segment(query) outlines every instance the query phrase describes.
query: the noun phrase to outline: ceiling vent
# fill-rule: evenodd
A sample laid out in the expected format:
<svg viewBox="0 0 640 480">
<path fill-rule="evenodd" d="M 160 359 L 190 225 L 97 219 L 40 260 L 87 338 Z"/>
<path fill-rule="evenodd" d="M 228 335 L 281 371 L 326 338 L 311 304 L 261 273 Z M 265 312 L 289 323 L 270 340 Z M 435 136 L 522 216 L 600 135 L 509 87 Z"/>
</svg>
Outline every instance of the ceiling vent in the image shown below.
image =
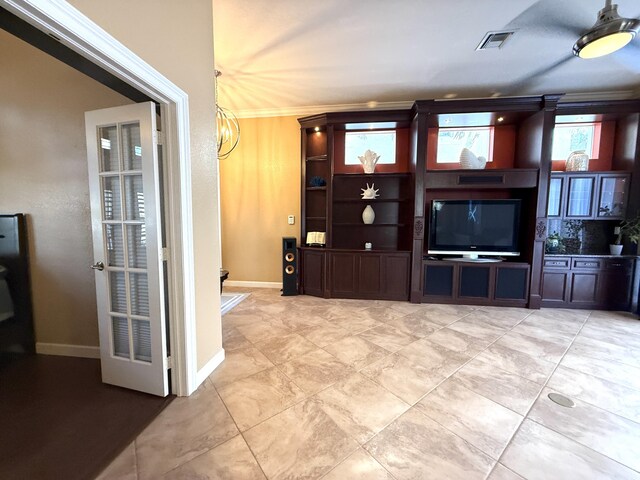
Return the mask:
<svg viewBox="0 0 640 480">
<path fill-rule="evenodd" d="M 488 32 L 479 44 L 475 50 L 497 49 L 502 48 L 506 42 L 516 31 L 498 31 L 496 32 Z"/>
</svg>

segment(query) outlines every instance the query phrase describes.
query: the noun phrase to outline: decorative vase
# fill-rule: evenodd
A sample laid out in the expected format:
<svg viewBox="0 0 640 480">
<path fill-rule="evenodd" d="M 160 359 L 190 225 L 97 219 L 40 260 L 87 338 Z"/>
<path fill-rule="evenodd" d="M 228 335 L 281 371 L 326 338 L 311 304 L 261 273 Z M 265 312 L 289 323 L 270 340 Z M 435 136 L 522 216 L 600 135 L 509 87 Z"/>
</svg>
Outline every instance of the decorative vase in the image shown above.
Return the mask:
<svg viewBox="0 0 640 480">
<path fill-rule="evenodd" d="M 609 245 L 610 249 L 610 254 L 613 255 L 621 255 L 623 247 L 623 245 L 615 244 L 611 244 Z"/>
<path fill-rule="evenodd" d="M 373 209 L 370 205 L 367 205 L 363 211 L 362 216 L 363 222 L 366 224 L 373 224 L 373 223 L 375 219 L 375 213 Z"/>
<path fill-rule="evenodd" d="M 587 171 L 589 163 L 589 155 L 583 150 L 578 150 L 571 153 L 568 158 L 566 162 L 566 171 Z"/>
<path fill-rule="evenodd" d="M 381 155 L 378 155 L 374 152 L 368 149 L 363 156 L 357 156 L 363 166 L 365 174 L 370 174 L 374 173 L 375 167 Z"/>
<path fill-rule="evenodd" d="M 485 157 L 477 157 L 473 152 L 466 148 L 463 148 L 460 155 L 460 160 L 459 160 L 461 168 L 466 169 L 484 169 L 487 161 Z"/>
</svg>

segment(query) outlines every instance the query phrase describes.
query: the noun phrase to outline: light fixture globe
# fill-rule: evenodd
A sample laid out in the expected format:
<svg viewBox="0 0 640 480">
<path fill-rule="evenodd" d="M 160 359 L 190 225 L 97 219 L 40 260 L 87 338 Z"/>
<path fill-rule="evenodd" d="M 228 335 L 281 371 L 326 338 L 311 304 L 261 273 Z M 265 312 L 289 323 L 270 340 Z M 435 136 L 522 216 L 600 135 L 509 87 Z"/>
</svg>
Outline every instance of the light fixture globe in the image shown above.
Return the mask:
<svg viewBox="0 0 640 480">
<path fill-rule="evenodd" d="M 215 91 L 216 113 L 216 124 L 217 144 L 218 158 L 221 159 L 228 157 L 238 144 L 240 136 L 240 129 L 238 120 L 235 114 L 229 110 L 224 108 L 218 104 L 218 95 L 217 80 L 223 73 L 216 69 L 215 72 Z"/>
<path fill-rule="evenodd" d="M 640 20 L 624 18 L 620 17 L 617 11 L 617 4 L 612 4 L 610 0 L 606 0 L 605 7 L 598 14 L 598 19 L 593 27 L 586 33 L 578 39 L 573 48 L 574 55 L 587 59 L 600 57 L 614 52 L 626 46 L 635 36 L 640 27 Z"/>
</svg>

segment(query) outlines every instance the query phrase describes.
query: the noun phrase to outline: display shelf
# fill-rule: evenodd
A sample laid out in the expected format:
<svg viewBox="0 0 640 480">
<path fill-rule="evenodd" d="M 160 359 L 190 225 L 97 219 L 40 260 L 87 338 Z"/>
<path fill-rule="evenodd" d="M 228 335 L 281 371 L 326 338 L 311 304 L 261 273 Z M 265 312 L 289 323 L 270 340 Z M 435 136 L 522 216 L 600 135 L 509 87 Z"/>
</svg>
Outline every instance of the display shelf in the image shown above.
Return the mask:
<svg viewBox="0 0 640 480">
<path fill-rule="evenodd" d="M 360 227 L 364 228 L 379 227 L 395 227 L 400 228 L 406 226 L 405 224 L 393 223 L 366 224 L 362 223 L 333 223 L 333 227 Z"/>
<path fill-rule="evenodd" d="M 334 197 L 333 203 L 347 203 L 351 204 L 351 203 L 355 204 L 362 203 L 362 204 L 371 202 L 372 203 L 401 203 L 413 200 L 410 198 L 406 197 L 404 198 L 387 198 L 367 199 L 345 198 L 335 199 Z"/>
<path fill-rule="evenodd" d="M 308 162 L 327 161 L 328 157 L 325 153 L 324 155 L 319 155 L 308 157 L 305 160 Z"/>
</svg>

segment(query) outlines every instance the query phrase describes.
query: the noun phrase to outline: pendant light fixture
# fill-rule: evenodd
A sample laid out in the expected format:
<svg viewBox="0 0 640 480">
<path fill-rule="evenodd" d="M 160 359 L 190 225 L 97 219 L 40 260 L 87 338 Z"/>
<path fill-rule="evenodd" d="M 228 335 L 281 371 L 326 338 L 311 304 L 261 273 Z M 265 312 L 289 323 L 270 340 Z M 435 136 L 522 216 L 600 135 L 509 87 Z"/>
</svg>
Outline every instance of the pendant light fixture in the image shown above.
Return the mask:
<svg viewBox="0 0 640 480">
<path fill-rule="evenodd" d="M 215 70 L 215 91 L 216 113 L 217 139 L 217 144 L 218 158 L 221 159 L 228 157 L 238 144 L 240 136 L 240 130 L 237 117 L 231 111 L 220 106 L 218 102 L 218 79 L 222 74 L 220 70 Z"/>
<path fill-rule="evenodd" d="M 626 46 L 635 36 L 640 28 L 640 20 L 636 19 L 622 18 L 617 11 L 617 4 L 612 4 L 611 0 L 606 0 L 605 7 L 599 11 L 597 20 L 594 26 L 586 33 L 578 39 L 573 48 L 574 55 L 587 59 L 600 57 L 614 52 Z"/>
</svg>

